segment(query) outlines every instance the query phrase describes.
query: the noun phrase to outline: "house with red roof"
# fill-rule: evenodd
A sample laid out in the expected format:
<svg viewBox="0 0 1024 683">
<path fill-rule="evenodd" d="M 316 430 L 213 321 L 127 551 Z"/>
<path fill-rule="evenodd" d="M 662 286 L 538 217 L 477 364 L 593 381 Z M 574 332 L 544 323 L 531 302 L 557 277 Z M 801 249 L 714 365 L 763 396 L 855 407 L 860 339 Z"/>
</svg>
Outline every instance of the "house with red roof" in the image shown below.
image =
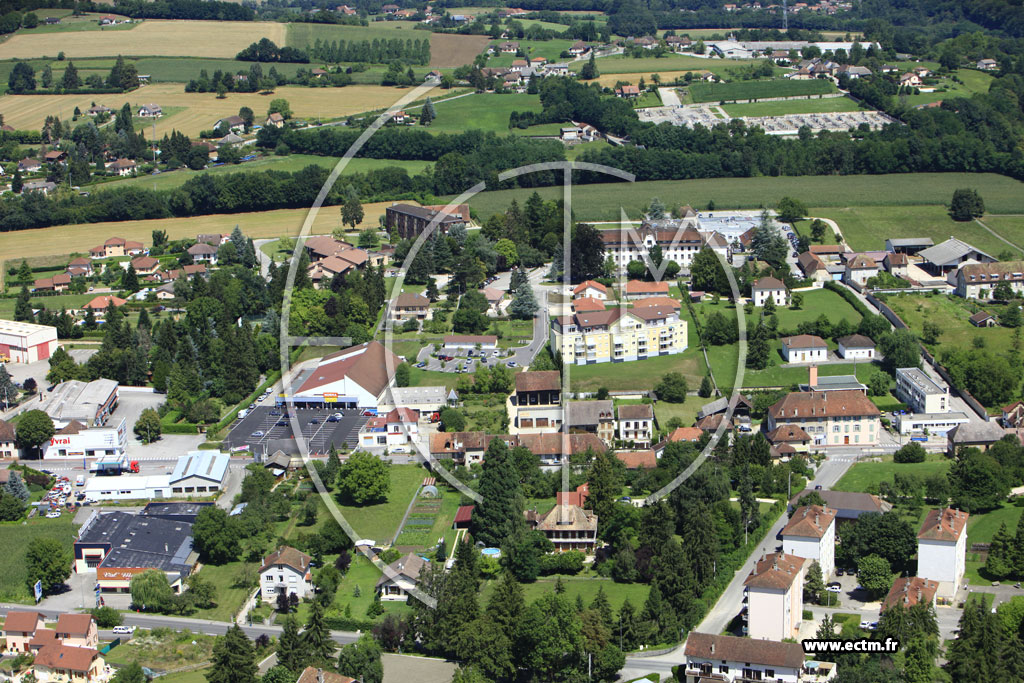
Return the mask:
<svg viewBox="0 0 1024 683">
<path fill-rule="evenodd" d="M 385 449 L 395 452 L 408 452 L 412 450 L 411 443 L 418 438 L 419 412 L 408 407 L 396 407 L 385 415 L 371 417 L 359 431 L 359 443 L 362 448 L 377 450 Z"/>
<path fill-rule="evenodd" d="M 279 594 L 295 595 L 300 599 L 313 595 L 311 567 L 312 557 L 292 547 L 281 546 L 265 558 L 260 570 L 260 594 L 263 602 L 275 603 Z"/>
<path fill-rule="evenodd" d="M 918 535 L 918 567 L 917 576 L 923 579 L 930 579 L 938 582 L 937 592 L 940 597 L 952 598 L 960 587 L 964 585 L 968 513 L 954 508 L 933 509 L 926 515 Z"/>
</svg>

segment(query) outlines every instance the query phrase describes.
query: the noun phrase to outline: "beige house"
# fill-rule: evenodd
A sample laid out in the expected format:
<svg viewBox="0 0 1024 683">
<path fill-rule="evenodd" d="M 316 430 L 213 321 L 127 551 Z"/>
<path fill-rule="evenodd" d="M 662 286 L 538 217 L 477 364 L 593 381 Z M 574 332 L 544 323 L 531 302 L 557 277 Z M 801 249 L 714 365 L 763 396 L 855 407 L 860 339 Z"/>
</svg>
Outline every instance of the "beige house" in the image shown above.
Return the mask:
<svg viewBox="0 0 1024 683">
<path fill-rule="evenodd" d="M 573 299 L 578 299 L 587 297 L 603 301 L 607 299 L 607 287 L 601 283 L 591 280 L 587 280 L 577 285 L 573 290 Z"/>
<path fill-rule="evenodd" d="M 654 418 L 653 407 L 649 404 L 638 404 L 634 405 L 623 405 L 619 407 L 617 424 L 618 438 L 624 441 L 631 442 L 638 447 L 645 448 L 650 446 L 653 438 Z"/>
<path fill-rule="evenodd" d="M 852 445 L 877 445 L 880 431 L 880 411 L 863 392 L 856 390 L 838 390 L 825 392 L 793 392 L 782 398 L 769 409 L 766 422 L 769 432 L 783 425 L 796 425 L 812 436 L 814 446 L 821 447 Z"/>
<path fill-rule="evenodd" d="M 803 601 L 802 593 L 805 567 L 805 558 L 783 553 L 772 553 L 762 557 L 755 565 L 745 582 L 748 605 L 747 622 L 749 638 L 777 641 L 797 637 L 802 619 Z"/>
<path fill-rule="evenodd" d="M 420 573 L 428 561 L 411 552 L 387 566 L 377 583 L 376 589 L 382 601 L 407 601 L 411 591 L 417 586 Z"/>
<path fill-rule="evenodd" d="M 41 613 L 33 611 L 7 611 L 3 632 L 8 650 L 16 652 L 29 652 L 28 645 L 37 631 L 44 629 L 44 619 Z"/>
<path fill-rule="evenodd" d="M 41 648 L 36 655 L 32 669 L 38 681 L 45 683 L 88 683 L 106 680 L 105 663 L 103 658 L 95 648 L 67 646 L 57 641 Z"/>
<path fill-rule="evenodd" d="M 554 544 L 556 552 L 563 552 L 573 550 L 581 551 L 588 555 L 592 555 L 596 546 L 598 517 L 592 512 L 576 505 L 562 504 L 554 507 L 536 522 L 536 529 L 540 531 Z"/>
<path fill-rule="evenodd" d="M 956 275 L 956 286 L 955 293 L 959 296 L 966 298 L 984 298 L 992 295 L 992 290 L 1001 283 L 1007 283 L 1016 294 L 1024 290 L 1024 260 L 989 263 L 971 263 L 961 266 Z"/>
<path fill-rule="evenodd" d="M 872 258 L 862 254 L 858 254 L 849 259 L 846 263 L 844 274 L 844 281 L 849 284 L 854 284 L 863 287 L 869 279 L 879 274 L 880 269 L 876 261 Z"/>
<path fill-rule="evenodd" d="M 64 613 L 59 615 L 57 623 L 54 629 L 57 638 L 63 641 L 64 645 L 68 646 L 98 649 L 99 643 L 97 624 L 91 614 Z"/>
<path fill-rule="evenodd" d="M 411 319 L 422 320 L 426 319 L 429 310 L 430 300 L 426 297 L 420 294 L 404 292 L 396 297 L 390 308 L 391 312 L 391 319 L 395 321 L 403 321 Z"/>
</svg>

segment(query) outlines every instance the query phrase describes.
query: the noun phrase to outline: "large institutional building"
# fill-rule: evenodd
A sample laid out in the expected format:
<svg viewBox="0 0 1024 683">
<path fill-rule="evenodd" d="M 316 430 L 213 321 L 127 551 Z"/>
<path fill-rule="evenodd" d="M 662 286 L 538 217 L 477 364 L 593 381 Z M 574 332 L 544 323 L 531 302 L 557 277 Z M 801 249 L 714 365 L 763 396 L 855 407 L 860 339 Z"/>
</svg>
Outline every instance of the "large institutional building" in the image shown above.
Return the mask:
<svg viewBox="0 0 1024 683">
<path fill-rule="evenodd" d="M 621 362 L 681 353 L 687 349 L 687 324 L 673 307 L 651 306 L 652 307 L 617 308 L 556 318 L 552 321 L 551 334 L 552 346 L 560 352 L 563 362 L 580 365 L 608 362 Z"/>
</svg>

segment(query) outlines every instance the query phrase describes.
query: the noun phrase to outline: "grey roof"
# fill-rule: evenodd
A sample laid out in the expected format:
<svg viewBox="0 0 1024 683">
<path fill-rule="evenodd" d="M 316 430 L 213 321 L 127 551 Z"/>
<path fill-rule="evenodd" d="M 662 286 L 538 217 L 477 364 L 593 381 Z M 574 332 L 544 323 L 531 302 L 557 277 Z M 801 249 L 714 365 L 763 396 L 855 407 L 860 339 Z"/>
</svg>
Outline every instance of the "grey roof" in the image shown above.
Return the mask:
<svg viewBox="0 0 1024 683">
<path fill-rule="evenodd" d="M 975 421 L 955 426 L 948 434 L 948 439 L 953 443 L 958 444 L 991 443 L 997 441 L 1008 433 L 995 422 L 988 422 Z"/>
<path fill-rule="evenodd" d="M 875 348 L 875 343 L 869 337 L 858 334 L 853 334 L 837 339 L 838 343 L 847 348 Z"/>
<path fill-rule="evenodd" d="M 118 387 L 118 382 L 108 379 L 98 379 L 87 383 L 77 380 L 68 380 L 57 385 L 44 400 L 42 408 L 54 421 L 63 425 L 75 420 L 89 426 L 94 423 L 98 410 Z"/>
<path fill-rule="evenodd" d="M 897 368 L 897 378 L 902 377 L 916 386 L 922 393 L 932 395 L 943 394 L 948 393 L 930 378 L 925 372 L 918 368 Z"/>
<path fill-rule="evenodd" d="M 80 532 L 79 543 L 110 545 L 110 550 L 100 566 L 116 568 L 155 568 L 167 572 L 176 572 L 187 575 L 194 563 L 191 559 L 192 551 L 192 525 L 186 522 L 166 520 L 156 517 L 120 512 L 96 515 Z"/>
<path fill-rule="evenodd" d="M 204 450 L 206 451 L 192 451 L 183 456 L 180 456 L 169 480 L 171 484 L 189 477 L 197 477 L 221 483 L 226 473 L 230 457 L 217 451 Z"/>
<path fill-rule="evenodd" d="M 149 502 L 143 509 L 140 514 L 147 516 L 182 522 L 192 523 L 203 508 L 212 506 L 213 502 Z"/>
<path fill-rule="evenodd" d="M 697 413 L 697 420 L 701 419 L 707 416 L 727 411 L 730 398 L 729 396 L 724 396 L 702 406 Z M 747 408 L 748 410 L 752 407 L 750 401 L 744 396 L 740 394 L 737 401 L 737 408 L 742 406 Z"/>
<path fill-rule="evenodd" d="M 838 375 L 834 376 L 819 376 L 816 383 L 812 388 L 816 391 L 855 390 L 863 390 L 867 387 L 858 380 L 855 375 Z"/>
<path fill-rule="evenodd" d="M 613 402 L 609 400 L 598 400 L 594 401 L 570 401 L 567 405 L 567 415 L 566 424 L 571 427 L 578 426 L 597 426 L 600 422 L 614 420 Z"/>
<path fill-rule="evenodd" d="M 412 407 L 427 404 L 443 404 L 447 402 L 448 389 L 443 386 L 420 386 L 416 387 L 390 387 L 388 392 L 383 397 L 385 401 L 390 397 L 395 405 L 399 407 Z"/>
<path fill-rule="evenodd" d="M 974 252 L 995 261 L 995 259 L 986 253 L 958 239 L 952 237 L 939 244 L 920 251 L 919 256 L 929 262 L 939 266 L 956 264 L 968 257 Z"/>
<path fill-rule="evenodd" d="M 816 491 L 825 502 L 827 507 L 837 510 L 837 519 L 857 519 L 860 515 L 870 512 L 884 513 L 892 509 L 892 505 L 876 496 L 867 493 L 826 490 Z M 790 502 L 790 506 L 795 506 L 801 497 L 812 491 L 804 490 L 795 495 Z"/>
<path fill-rule="evenodd" d="M 923 238 L 890 238 L 886 240 L 889 245 L 893 247 L 910 247 L 923 246 L 930 247 L 934 245 L 933 239 L 925 237 Z"/>
<path fill-rule="evenodd" d="M 901 422 L 905 420 L 909 422 L 919 421 L 938 422 L 942 422 L 946 423 L 954 421 L 969 422 L 969 417 L 964 412 L 948 412 L 944 413 L 913 413 L 900 416 Z"/>
</svg>

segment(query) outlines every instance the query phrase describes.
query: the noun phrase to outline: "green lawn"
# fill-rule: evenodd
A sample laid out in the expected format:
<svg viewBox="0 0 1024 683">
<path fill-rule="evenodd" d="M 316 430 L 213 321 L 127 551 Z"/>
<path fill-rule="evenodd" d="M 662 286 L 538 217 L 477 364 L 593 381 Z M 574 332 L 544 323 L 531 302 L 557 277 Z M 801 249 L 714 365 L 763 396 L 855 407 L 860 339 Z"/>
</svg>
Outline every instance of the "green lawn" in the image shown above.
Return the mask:
<svg viewBox="0 0 1024 683">
<path fill-rule="evenodd" d="M 96 190 L 135 186 L 156 190 L 167 190 L 179 187 L 192 178 L 206 174 L 222 174 L 246 172 L 257 172 L 269 170 L 291 172 L 300 170 L 310 165 L 333 169 L 339 158 L 296 154 L 285 156 L 270 156 L 239 164 L 226 164 L 199 171 L 184 169 L 153 175 L 148 175 L 102 183 L 95 186 Z M 341 177 L 383 168 L 398 167 L 404 168 L 411 177 L 431 165 L 428 161 L 412 161 L 363 158 L 351 158 L 347 164 Z"/>
<path fill-rule="evenodd" d="M 906 463 L 900 464 L 893 462 L 892 456 L 883 456 L 880 462 L 863 462 L 853 465 L 832 489 L 840 491 L 864 492 L 883 481 L 893 482 L 896 472 L 912 473 L 923 479 L 935 474 L 945 474 L 950 469 L 951 461 L 943 455 L 929 454 L 925 462 L 912 464 Z"/>
<path fill-rule="evenodd" d="M 682 422 L 683 426 L 690 426 L 695 422 L 698 411 L 707 403 L 713 401 L 715 397 L 703 398 L 696 396 L 688 396 L 686 401 L 682 404 L 659 401 L 654 405 L 655 417 L 660 429 L 666 429 L 667 422 L 677 416 Z M 723 388 L 723 392 L 728 390 Z"/>
<path fill-rule="evenodd" d="M 558 134 L 560 124 L 546 124 L 525 129 L 509 129 L 509 120 L 511 112 L 540 112 L 542 108 L 538 95 L 481 93 L 435 103 L 436 118 L 430 125 L 429 130 L 436 133 L 458 133 L 471 129 L 496 132 L 501 135 L 511 133 L 528 135 L 551 134 Z"/>
<path fill-rule="evenodd" d="M 418 465 L 393 465 L 389 466 L 391 486 L 387 502 L 363 506 L 343 505 L 339 506 L 342 513 L 361 538 L 373 539 L 380 543 L 389 543 L 394 536 L 400 522 L 415 492 L 428 473 L 425 469 Z"/>
<path fill-rule="evenodd" d="M 820 79 L 808 80 L 773 80 L 737 81 L 726 83 L 696 83 L 689 86 L 691 100 L 696 103 L 749 99 L 756 99 L 824 94 L 837 91 L 835 85 L 830 81 Z"/>
<path fill-rule="evenodd" d="M 941 78 L 938 85 L 925 85 L 924 88 L 936 87 L 936 91 L 927 93 L 923 92 L 919 94 L 906 96 L 905 100 L 907 104 L 912 106 L 961 97 L 967 98 L 976 93 L 983 93 L 988 91 L 991 82 L 995 77 L 991 74 L 971 69 L 961 69 L 956 72 L 956 76 L 963 82 L 958 84 L 948 77 Z"/>
<path fill-rule="evenodd" d="M 856 111 L 861 108 L 855 101 L 846 97 L 834 97 L 817 99 L 799 99 L 741 104 L 727 104 L 722 107 L 727 114 L 734 117 L 747 117 L 780 116 L 790 114 L 801 114 Z"/>
<path fill-rule="evenodd" d="M 258 579 L 258 566 L 253 564 L 238 561 L 218 566 L 210 565 L 204 565 L 200 572 L 202 577 L 214 585 L 217 606 L 210 608 L 196 611 L 196 617 L 218 621 L 230 621 L 239 610 L 255 585 L 242 585 L 239 578 L 247 564 L 250 568 L 249 572 Z"/>
<path fill-rule="evenodd" d="M 995 174 L 938 173 L 849 176 L 804 176 L 708 179 L 606 183 L 577 186 L 573 188 L 573 205 L 576 218 L 582 220 L 618 220 L 622 208 L 631 216 L 639 217 L 641 209 L 654 197 L 678 197 L 680 202 L 702 207 L 712 200 L 720 211 L 737 208 L 756 208 L 773 203 L 783 196 L 791 196 L 813 207 L 888 207 L 876 210 L 878 215 L 898 214 L 890 206 L 939 206 L 949 202 L 954 190 L 961 187 L 984 188 L 983 195 L 987 208 L 994 213 L 1024 214 L 1024 187 L 1019 181 Z M 483 218 L 504 211 L 514 197 L 522 204 L 535 190 L 546 200 L 560 199 L 562 194 L 560 186 L 484 192 L 471 199 L 471 205 Z M 855 240 L 854 248 L 882 248 L 886 236 L 915 236 L 919 229 L 915 223 L 901 224 L 895 219 L 887 222 L 879 234 L 882 240 L 860 247 Z M 942 240 L 953 234 L 964 234 L 965 225 L 957 222 L 955 231 L 943 226 Z M 844 218 L 843 212 L 814 209 L 827 217 Z M 970 240 L 976 234 L 968 228 L 964 239 Z"/>
<path fill-rule="evenodd" d="M 410 386 L 444 386 L 450 389 L 455 387 L 459 378 L 463 375 L 453 372 L 446 372 L 425 370 L 416 368 L 412 368 L 410 372 Z"/>
<path fill-rule="evenodd" d="M 602 585 L 613 610 L 618 611 L 627 598 L 637 610 L 641 609 L 647 597 L 649 586 L 641 583 L 627 584 L 615 583 L 608 579 L 573 576 L 561 576 L 566 589 L 565 596 L 571 604 L 575 604 L 576 596 L 581 595 L 585 605 L 589 606 L 598 590 Z M 548 592 L 553 592 L 557 576 L 546 576 L 533 583 L 523 585 L 524 598 L 527 603 L 532 602 Z M 493 589 L 496 581 L 487 581 L 481 590 L 480 603 L 485 605 Z"/>
<path fill-rule="evenodd" d="M 750 66 L 749 60 L 708 59 L 686 55 L 672 54 L 659 58 L 654 57 L 634 58 L 621 55 L 616 55 L 595 59 L 600 74 L 635 73 L 648 73 L 686 70 L 701 71 L 708 71 L 724 77 L 730 77 L 730 71 Z M 585 62 L 570 63 L 571 70 L 579 72 Z M 776 67 L 776 74 L 784 74 L 788 70 Z"/>
<path fill-rule="evenodd" d="M 555 39 L 548 41 L 541 41 L 519 40 L 520 48 L 525 52 L 528 59 L 540 57 L 544 58 L 551 62 L 565 62 L 569 60 L 560 56 L 562 52 L 567 51 L 574 41 L 559 39 Z M 500 53 L 488 59 L 487 66 L 492 67 L 509 67 L 515 59 L 521 59 L 515 55 L 507 53 Z"/>
<path fill-rule="evenodd" d="M 1024 216 L 998 215 L 986 215 L 981 220 L 983 224 L 1007 240 L 1021 247 L 1024 247 Z M 999 251 L 1009 249 L 1005 242 L 999 241 Z"/>
<path fill-rule="evenodd" d="M 68 309 L 79 308 L 97 296 L 94 292 L 84 294 L 65 294 L 50 296 L 44 296 L 32 297 L 31 304 L 35 309 L 44 306 L 49 310 L 58 311 L 62 309 Z M 17 299 L 11 298 L 2 298 L 0 302 L 0 318 L 13 318 L 14 308 Z"/>
<path fill-rule="evenodd" d="M 808 209 L 811 215 L 835 220 L 849 245 L 855 250 L 867 250 L 884 249 L 885 240 L 890 237 L 930 237 L 937 244 L 953 235 L 995 256 L 1011 247 L 974 222 L 956 222 L 949 217 L 946 208 L 938 202 L 930 205 L 906 206 L 855 206 L 839 208 L 818 208 Z M 1024 222 L 1012 219 L 993 219 L 993 224 L 989 224 L 989 219 L 982 218 L 986 225 L 1012 242 L 1024 246 Z M 965 187 L 984 187 L 982 179 L 975 175 L 973 178 L 964 178 Z M 798 225 L 806 231 L 807 222 L 803 221 Z M 989 193 L 984 191 L 985 201 L 989 202 Z M 927 192 L 924 187 L 918 189 L 922 192 Z M 814 204 L 821 204 L 819 199 Z"/>
<path fill-rule="evenodd" d="M 684 353 L 621 363 L 601 363 L 589 365 L 565 365 L 563 371 L 569 373 L 571 391 L 575 392 L 586 391 L 594 391 L 601 387 L 611 390 L 649 390 L 668 372 L 681 372 L 692 387 L 697 387 L 705 372 L 703 358 L 698 348 L 690 346 Z"/>
<path fill-rule="evenodd" d="M 989 585 L 993 579 L 982 573 L 984 565 L 977 553 L 970 553 L 971 545 L 977 543 L 990 543 L 1000 526 L 1005 523 L 1010 535 L 1014 534 L 1019 520 L 1024 512 L 1024 508 L 1005 503 L 1001 507 L 983 514 L 972 514 L 968 522 L 968 530 L 966 575 L 970 583 L 976 585 Z"/>
<path fill-rule="evenodd" d="M 74 515 L 64 513 L 60 518 L 54 519 L 34 517 L 26 522 L 7 522 L 0 524 L 0 593 L 0 600 L 29 604 L 33 602 L 27 583 L 28 578 L 25 560 L 27 549 L 32 540 L 36 538 L 48 538 L 57 540 L 65 547 L 70 555 L 77 532 L 77 527 L 72 521 Z"/>
</svg>

